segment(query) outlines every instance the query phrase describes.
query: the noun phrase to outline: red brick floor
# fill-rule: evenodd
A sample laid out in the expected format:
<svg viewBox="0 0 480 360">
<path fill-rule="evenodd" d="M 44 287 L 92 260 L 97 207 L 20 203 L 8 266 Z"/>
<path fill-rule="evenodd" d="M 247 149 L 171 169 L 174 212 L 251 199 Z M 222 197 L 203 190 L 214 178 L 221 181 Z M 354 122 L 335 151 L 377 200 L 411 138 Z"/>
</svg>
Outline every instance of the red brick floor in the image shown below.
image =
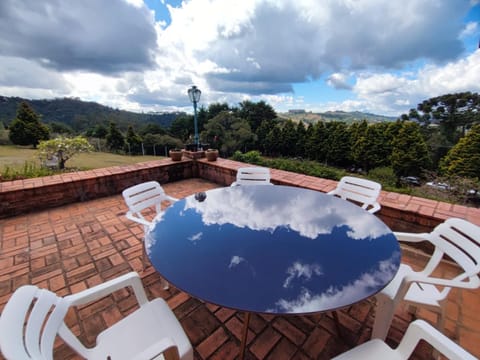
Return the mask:
<svg viewBox="0 0 480 360">
<path fill-rule="evenodd" d="M 120 195 L 0 220 L 0 309 L 2 309 L 14 290 L 24 284 L 35 284 L 63 295 L 82 290 L 129 271 L 139 271 L 150 298 L 161 297 L 166 299 L 180 321 L 194 346 L 196 359 L 235 359 L 238 354 L 243 318 L 243 314 L 200 301 L 172 287 L 167 291 L 163 290 L 160 277 L 151 266 L 142 272 L 142 228 L 125 218 L 126 206 Z M 374 316 L 374 300 L 367 300 L 338 312 L 342 333 L 338 333 L 331 313 L 306 316 L 280 316 L 252 315 L 249 328 L 246 359 L 327 359 L 369 339 Z M 134 310 L 136 305 L 133 296 L 127 291 L 120 291 L 95 303 L 70 311 L 65 321 L 87 345 L 93 345 L 98 332 Z M 449 297 L 446 334 L 480 358 L 480 291 L 453 290 Z M 183 197 L 198 191 L 214 188 L 219 185 L 200 179 L 192 179 L 163 185 L 166 192 L 172 196 Z M 387 342 L 392 345 L 396 345 L 413 317 L 403 309 L 398 309 Z M 418 267 L 425 261 L 425 256 L 418 252 L 405 248 L 403 261 Z M 59 339 L 56 344 L 55 359 L 75 359 L 79 358 Z M 432 359 L 430 348 L 421 343 L 414 353 L 414 359 Z M 420 308 L 416 316 L 434 322 L 437 316 Z M 443 271 L 450 271 L 447 263 Z"/>
</svg>

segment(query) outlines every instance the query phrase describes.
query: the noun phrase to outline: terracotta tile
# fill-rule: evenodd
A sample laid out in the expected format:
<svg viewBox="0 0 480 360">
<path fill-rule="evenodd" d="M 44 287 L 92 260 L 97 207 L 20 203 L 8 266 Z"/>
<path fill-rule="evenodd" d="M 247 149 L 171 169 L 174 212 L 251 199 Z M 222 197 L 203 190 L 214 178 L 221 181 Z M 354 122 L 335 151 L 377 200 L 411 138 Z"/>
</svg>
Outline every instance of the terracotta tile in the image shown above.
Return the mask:
<svg viewBox="0 0 480 360">
<path fill-rule="evenodd" d="M 124 273 L 135 270 L 140 273 L 149 298 L 164 297 L 181 322 L 194 346 L 196 359 L 232 359 L 238 356 L 243 323 L 243 313 L 199 301 L 172 287 L 167 291 L 163 290 L 161 278 L 151 266 L 142 272 L 141 259 L 143 228 L 130 223 L 124 216 L 126 209 L 121 194 L 6 219 L 0 221 L 0 312 L 13 290 L 22 285 L 31 284 L 49 288 L 62 296 L 91 287 Z M 373 300 L 366 300 L 340 312 L 340 321 L 345 337 L 339 337 L 331 313 L 302 316 L 277 317 L 270 315 L 251 315 L 246 359 L 328 359 L 355 345 L 369 340 L 375 312 Z M 66 320 L 74 332 L 92 345 L 98 331 L 134 311 L 138 306 L 130 290 L 123 289 L 110 296 L 69 313 Z M 453 338 L 458 336 L 459 343 L 479 358 L 480 349 L 477 345 L 480 334 L 479 290 L 456 290 L 449 293 L 445 334 Z M 427 216 L 435 205 L 436 216 L 464 215 L 478 221 L 480 212 L 459 206 L 421 200 L 405 195 L 382 192 L 382 201 L 413 209 L 417 207 Z M 190 179 L 174 183 L 165 183 L 166 193 L 179 197 L 220 186 L 202 179 Z M 408 313 L 398 308 L 387 340 L 391 345 L 399 342 L 411 318 Z M 322 191 L 336 183 L 311 177 L 285 175 L 279 170 L 279 179 L 289 179 Z M 413 251 L 403 253 L 402 261 L 419 269 L 427 258 Z M 80 359 L 60 341 L 55 343 L 55 358 Z M 436 313 L 420 308 L 416 317 L 435 323 L 437 319 Z M 415 351 L 415 359 L 431 359 L 428 347 L 419 346 Z M 233 171 L 238 163 L 222 159 Z M 452 268 L 444 265 L 441 273 L 452 274 Z M 96 175 L 92 172 L 81 175 L 94 180 Z M 109 169 L 113 173 L 121 170 Z M 54 182 L 54 178 L 45 181 Z"/>
</svg>

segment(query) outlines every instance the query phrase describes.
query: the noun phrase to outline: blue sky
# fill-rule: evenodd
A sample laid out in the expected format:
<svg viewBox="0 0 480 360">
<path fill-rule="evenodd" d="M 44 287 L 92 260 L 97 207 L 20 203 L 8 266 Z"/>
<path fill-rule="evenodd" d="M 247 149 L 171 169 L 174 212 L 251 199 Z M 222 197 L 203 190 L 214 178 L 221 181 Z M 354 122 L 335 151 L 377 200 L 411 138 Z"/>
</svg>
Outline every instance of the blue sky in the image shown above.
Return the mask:
<svg viewBox="0 0 480 360">
<path fill-rule="evenodd" d="M 281 113 L 295 108 L 315 112 L 334 110 L 361 111 L 398 117 L 425 99 L 443 94 L 464 91 L 480 92 L 480 4 L 478 0 L 437 1 L 433 0 L 323 0 L 111 0 L 107 2 L 92 0 L 70 3 L 51 0 L 3 0 L 0 6 L 0 95 L 33 98 L 73 97 L 131 111 L 192 111 L 186 92 L 193 83 L 203 91 L 200 106 L 222 101 L 234 105 L 244 100 L 264 100 Z"/>
</svg>

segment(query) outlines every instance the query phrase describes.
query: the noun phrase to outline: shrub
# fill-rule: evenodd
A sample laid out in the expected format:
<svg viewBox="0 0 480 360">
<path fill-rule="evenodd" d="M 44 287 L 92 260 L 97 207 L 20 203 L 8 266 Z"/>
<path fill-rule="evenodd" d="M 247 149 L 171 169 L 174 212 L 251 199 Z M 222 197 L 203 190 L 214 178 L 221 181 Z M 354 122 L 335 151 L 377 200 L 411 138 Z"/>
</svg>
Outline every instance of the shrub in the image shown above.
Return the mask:
<svg viewBox="0 0 480 360">
<path fill-rule="evenodd" d="M 55 173 L 53 170 L 44 167 L 40 167 L 34 162 L 25 161 L 23 167 L 19 168 L 12 167 L 7 165 L 2 169 L 1 176 L 1 181 L 12 180 L 16 180 L 30 178 L 34 178 L 38 177 L 51 175 Z"/>
<path fill-rule="evenodd" d="M 373 169 L 368 172 L 368 178 L 372 180 L 376 181 L 382 184 L 382 187 L 391 188 L 395 188 L 397 184 L 397 178 L 392 167 L 378 167 Z"/>
</svg>

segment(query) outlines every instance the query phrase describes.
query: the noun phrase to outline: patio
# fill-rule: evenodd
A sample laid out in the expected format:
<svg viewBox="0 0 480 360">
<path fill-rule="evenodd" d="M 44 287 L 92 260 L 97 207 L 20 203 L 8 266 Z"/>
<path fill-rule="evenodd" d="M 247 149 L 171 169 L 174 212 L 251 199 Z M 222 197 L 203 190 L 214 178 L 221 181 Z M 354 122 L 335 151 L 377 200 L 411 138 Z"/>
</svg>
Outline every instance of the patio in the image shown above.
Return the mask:
<svg viewBox="0 0 480 360">
<path fill-rule="evenodd" d="M 166 299 L 180 321 L 194 347 L 196 359 L 234 359 L 238 354 L 243 318 L 243 314 L 232 310 L 201 302 L 171 287 L 168 291 L 163 290 L 159 275 L 150 266 L 143 273 L 141 258 L 142 250 L 141 239 L 143 229 L 125 218 L 126 207 L 122 198 L 120 194 L 87 201 L 80 202 L 0 220 L 0 310 L 5 304 L 14 290 L 24 284 L 35 284 L 63 295 L 82 290 L 129 271 L 137 271 L 141 276 L 149 297 L 161 297 Z M 367 300 L 338 312 L 343 334 L 338 334 L 332 315 L 328 313 L 311 316 L 276 316 L 252 315 L 250 322 L 246 359 L 327 359 L 369 339 L 374 316 L 374 300 Z M 478 302 L 480 291 L 454 290 L 449 295 L 446 334 L 476 356 L 480 358 L 480 315 Z M 133 310 L 134 305 L 133 298 L 127 291 L 120 291 L 114 295 L 68 314 L 67 322 L 86 344 L 92 344 L 99 330 L 116 321 Z M 168 194 L 180 198 L 198 192 L 222 186 L 199 177 L 161 184 Z M 403 309 L 398 309 L 387 340 L 390 345 L 396 345 L 413 317 Z M 404 247 L 402 261 L 419 267 L 425 260 L 425 256 L 420 250 Z M 55 359 L 75 359 L 79 358 L 60 340 L 56 342 Z M 432 359 L 431 350 L 428 345 L 422 344 L 416 349 L 414 359 Z M 416 317 L 436 322 L 436 314 L 420 309 Z M 444 271 L 448 272 L 452 264 L 444 263 Z"/>
</svg>

